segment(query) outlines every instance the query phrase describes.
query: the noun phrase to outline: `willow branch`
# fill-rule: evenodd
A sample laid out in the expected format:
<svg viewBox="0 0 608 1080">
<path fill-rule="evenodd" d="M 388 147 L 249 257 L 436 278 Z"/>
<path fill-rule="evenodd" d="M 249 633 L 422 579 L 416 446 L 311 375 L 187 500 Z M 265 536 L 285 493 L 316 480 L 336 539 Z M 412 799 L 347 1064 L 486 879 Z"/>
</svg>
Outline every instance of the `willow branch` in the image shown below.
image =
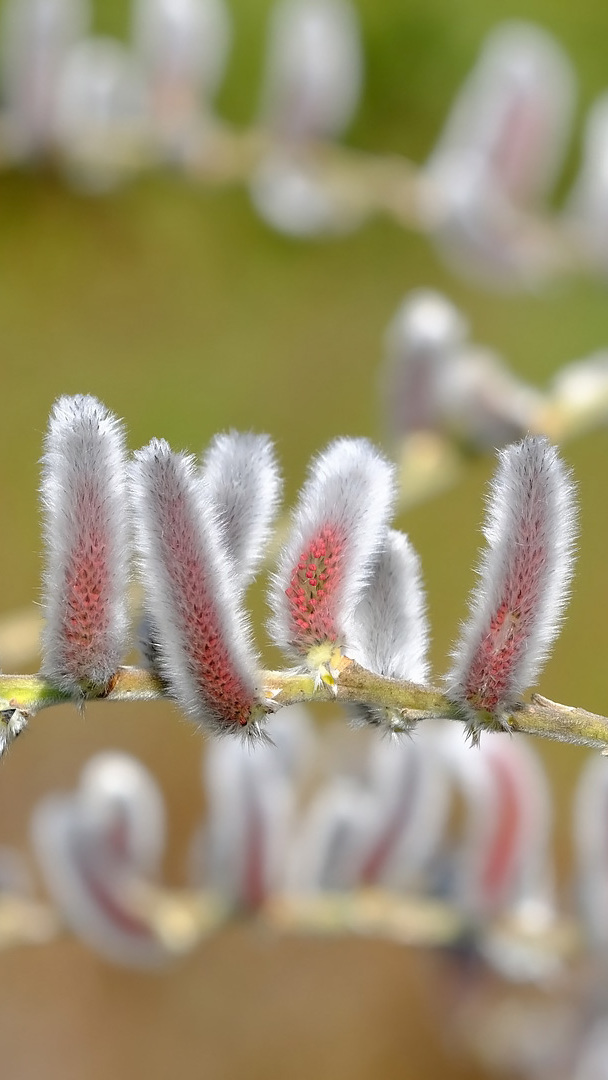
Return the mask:
<svg viewBox="0 0 608 1080">
<path fill-rule="evenodd" d="M 261 672 L 260 695 L 269 713 L 292 704 L 336 701 L 345 703 L 389 708 L 395 712 L 405 727 L 410 728 L 425 720 L 441 718 L 466 723 L 468 718 L 441 690 L 381 677 L 362 668 L 350 660 L 344 660 L 333 684 L 315 681 L 314 674 L 299 670 L 267 671 Z M 510 731 L 608 751 L 608 718 L 580 708 L 557 703 L 535 693 L 530 703 L 521 704 L 502 719 L 506 728 Z M 39 675 L 2 675 L 0 679 L 0 720 L 6 723 L 15 710 L 27 717 L 55 705 L 75 702 L 71 695 L 55 687 Z M 85 699 L 121 702 L 151 701 L 169 698 L 161 681 L 143 668 L 121 667 L 110 687 L 103 692 L 88 692 Z M 480 722 L 489 729 L 496 728 L 496 720 L 490 713 L 480 713 Z"/>
</svg>

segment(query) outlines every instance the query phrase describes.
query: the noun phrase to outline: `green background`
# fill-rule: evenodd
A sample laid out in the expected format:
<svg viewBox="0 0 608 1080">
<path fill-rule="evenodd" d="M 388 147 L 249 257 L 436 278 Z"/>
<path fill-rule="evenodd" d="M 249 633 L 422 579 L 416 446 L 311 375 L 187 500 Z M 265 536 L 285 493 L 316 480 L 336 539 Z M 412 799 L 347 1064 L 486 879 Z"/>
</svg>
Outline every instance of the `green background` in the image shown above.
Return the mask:
<svg viewBox="0 0 608 1080">
<path fill-rule="evenodd" d="M 376 388 L 383 330 L 403 296 L 412 287 L 433 286 L 445 292 L 468 314 L 477 340 L 494 346 L 524 378 L 541 385 L 564 363 L 608 344 L 607 284 L 587 279 L 562 281 L 535 295 L 483 293 L 446 271 L 425 239 L 378 219 L 342 239 L 296 242 L 273 234 L 255 217 L 244 189 L 200 189 L 171 173 L 147 175 L 107 198 L 91 199 L 72 193 L 58 176 L 44 170 L 0 173 L 0 368 L 3 462 L 0 472 L 0 611 L 21 607 L 38 595 L 41 564 L 37 499 L 38 461 L 49 408 L 59 393 L 93 392 L 126 420 L 132 448 L 163 435 L 176 447 L 199 452 L 214 432 L 231 427 L 269 432 L 278 443 L 289 499 L 295 495 L 310 455 L 338 434 L 382 435 Z M 82 979 L 91 1007 L 77 1006 L 75 1076 L 98 1076 L 90 1062 L 102 1053 L 99 1075 L 147 1076 L 167 1075 L 160 1040 L 189 1047 L 175 1075 L 321 1077 L 432 1076 L 450 1066 L 433 1058 L 434 1010 L 408 1028 L 393 995 L 418 1009 L 415 979 L 430 979 L 418 960 L 374 946 L 281 946 L 292 953 L 268 953 L 228 942 L 230 961 L 212 960 L 224 981 L 216 995 L 206 978 L 204 957 L 170 985 L 109 972 L 73 943 L 28 956 L 11 954 L 4 974 L 19 991 L 0 1029 L 14 1055 L 15 1076 L 39 1075 L 19 1033 L 34 984 L 38 994 L 37 1017 L 49 1016 Z M 534 19 L 555 33 L 571 57 L 580 82 L 576 132 L 560 192 L 575 174 L 583 112 L 608 83 L 608 8 L 595 0 L 563 3 L 535 0 L 520 5 L 481 0 L 356 0 L 364 34 L 367 74 L 364 101 L 348 139 L 353 146 L 380 153 L 403 153 L 421 162 L 433 145 L 452 97 L 470 67 L 485 33 L 506 16 Z M 173 820 L 170 871 L 177 879 L 185 836 L 199 809 L 199 738 L 166 707 L 109 711 L 90 708 L 85 722 L 68 710 L 56 710 L 39 719 L 3 765 L 0 780 L 0 841 L 26 843 L 28 811 L 37 795 L 57 785 L 73 784 L 81 762 L 99 746 L 129 747 L 155 768 L 166 792 Z M 603 431 L 566 447 L 579 485 L 581 506 L 580 561 L 569 618 L 539 687 L 550 697 L 607 713 L 608 588 L 606 475 L 608 438 Z M 441 674 L 471 587 L 490 458 L 473 461 L 458 487 L 400 519 L 421 554 L 429 593 L 435 673 Z M 268 2 L 232 0 L 236 41 L 218 108 L 226 119 L 243 126 L 256 114 Z M 247 1028 L 251 1045 L 246 1061 L 233 1063 L 230 1028 L 215 1044 L 216 1025 L 199 1026 L 197 1000 L 237 999 L 243 1012 L 265 992 L 278 1010 L 293 977 L 303 996 L 291 1038 L 275 1039 L 267 1032 L 261 1005 Z M 569 798 L 583 753 L 570 747 L 544 748 L 554 782 L 561 876 L 569 876 Z M 70 1011 L 66 1003 L 54 1027 L 47 1018 L 38 1032 L 50 1060 L 70 1070 Z M 95 6 L 98 30 L 126 35 L 127 4 L 107 1 Z M 103 1025 L 114 1025 L 125 1055 L 103 1059 Z M 326 1008 L 334 1018 L 334 1032 L 321 1006 L 328 969 L 344 971 Z M 239 962 L 248 971 L 246 982 L 224 983 Z M 412 1073 L 403 1065 L 413 1044 L 422 1057 Z M 263 642 L 260 589 L 253 600 Z M 310 1063 L 299 1072 L 293 1049 Z M 337 997 L 346 1017 L 334 1015 Z"/>
</svg>

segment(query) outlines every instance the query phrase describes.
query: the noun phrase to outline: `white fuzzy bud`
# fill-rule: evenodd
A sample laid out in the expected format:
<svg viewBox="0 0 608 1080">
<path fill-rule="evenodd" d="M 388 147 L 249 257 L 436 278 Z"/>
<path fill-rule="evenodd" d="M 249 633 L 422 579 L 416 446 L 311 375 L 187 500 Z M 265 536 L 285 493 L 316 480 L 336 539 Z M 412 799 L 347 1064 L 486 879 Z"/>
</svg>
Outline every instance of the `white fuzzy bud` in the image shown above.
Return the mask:
<svg viewBox="0 0 608 1080">
<path fill-rule="evenodd" d="M 546 259 L 542 238 L 531 236 L 516 212 L 539 202 L 548 194 L 561 166 L 571 126 L 574 101 L 574 79 L 568 58 L 549 34 L 532 24 L 513 21 L 495 29 L 484 46 L 478 62 L 455 103 L 442 136 L 427 165 L 427 183 L 423 197 L 422 211 L 430 225 L 436 226 L 439 243 L 450 261 L 474 277 L 506 286 L 516 279 L 533 280 Z"/>
<path fill-rule="evenodd" d="M 444 368 L 438 381 L 437 398 L 438 408 L 443 417 L 444 427 L 451 435 L 466 445 L 483 450 L 498 448 L 521 437 L 532 427 L 543 402 L 541 393 L 517 378 L 498 355 L 488 348 L 471 345 L 463 347 Z"/>
<path fill-rule="evenodd" d="M 272 20 L 262 112 L 263 120 L 280 137 L 294 141 L 338 137 L 348 124 L 357 105 L 362 81 L 362 57 L 356 13 L 347 0 L 280 0 L 275 9 Z"/>
<path fill-rule="evenodd" d="M 362 775 L 333 775 L 317 792 L 303 816 L 291 846 L 287 888 L 297 891 L 350 890 L 363 887 L 383 887 L 395 889 L 421 889 L 427 882 L 427 875 L 438 850 L 445 827 L 449 803 L 449 792 L 440 760 L 424 743 L 407 739 L 387 739 L 374 732 L 370 745 L 366 742 L 366 760 Z"/>
<path fill-rule="evenodd" d="M 134 967 L 154 967 L 166 961 L 169 955 L 145 917 L 134 906 L 130 897 L 136 883 L 156 880 L 164 844 L 165 825 L 163 800 L 155 781 L 143 766 L 127 755 L 107 752 L 94 757 L 83 771 L 79 788 L 75 793 L 49 796 L 36 806 L 31 823 L 32 838 L 47 889 L 68 926 L 89 945 L 113 962 Z"/>
<path fill-rule="evenodd" d="M 324 786 L 315 796 L 302 819 L 292 842 L 287 877 L 288 891 L 303 892 L 350 891 L 356 884 L 364 850 L 368 844 L 373 828 L 375 805 L 372 794 L 355 777 L 337 776 Z"/>
<path fill-rule="evenodd" d="M 428 679 L 429 667 L 427 654 L 429 631 L 419 558 L 406 535 L 394 530 L 388 530 L 385 543 L 376 561 L 355 612 L 349 653 L 362 666 L 373 672 L 391 678 L 423 683 Z"/>
<path fill-rule="evenodd" d="M 209 109 L 211 99 L 218 87 L 224 72 L 231 42 L 230 18 L 224 0 L 136 0 L 134 11 L 134 45 L 148 84 L 155 132 L 166 152 L 178 155 L 188 147 L 188 142 Z"/>
<path fill-rule="evenodd" d="M 496 353 L 469 341 L 469 326 L 459 310 L 440 294 L 429 290 L 416 290 L 408 295 L 398 310 L 387 331 L 382 386 L 383 403 L 393 438 L 401 438 L 419 430 L 444 432 L 472 447 L 484 449 L 501 446 L 521 436 L 533 426 L 533 420 L 543 401 L 540 393 L 516 378 Z"/>
<path fill-rule="evenodd" d="M 351 199 L 348 190 L 339 183 L 332 183 L 319 167 L 316 158 L 297 153 L 292 147 L 279 146 L 268 152 L 253 173 L 250 184 L 250 192 L 253 205 L 264 222 L 282 234 L 303 239 L 326 235 L 340 235 L 348 232 L 360 225 L 364 212 L 356 199 Z"/>
<path fill-rule="evenodd" d="M 482 163 L 489 186 L 495 186 L 514 202 L 526 204 L 548 194 L 561 165 L 572 118 L 574 99 L 574 78 L 569 58 L 549 33 L 537 26 L 524 22 L 509 22 L 494 29 L 484 44 L 479 60 L 453 106 L 448 122 L 430 162 L 430 174 L 441 176 L 443 169 L 449 177 L 449 167 L 454 159 Z"/>
<path fill-rule="evenodd" d="M 247 585 L 255 576 L 263 560 L 271 535 L 281 493 L 281 479 L 272 441 L 267 436 L 231 432 L 215 436 L 205 454 L 202 467 L 202 480 L 223 531 L 224 541 L 243 585 Z"/>
<path fill-rule="evenodd" d="M 436 748 L 465 798 L 467 814 L 453 882 L 454 899 L 468 914 L 484 918 L 506 910 L 534 919 L 551 917 L 554 903 L 554 885 L 550 857 L 550 840 L 552 824 L 551 798 L 547 779 L 540 759 L 524 737 L 487 733 L 477 751 L 472 751 L 465 741 L 462 732 L 453 725 L 446 725 L 436 743 Z"/>
<path fill-rule="evenodd" d="M 382 382 L 382 397 L 391 432 L 396 438 L 418 430 L 433 430 L 440 425 L 439 385 L 444 370 L 468 336 L 468 324 L 458 309 L 439 292 L 419 289 L 409 293 L 400 306 L 388 327 L 385 339 L 385 360 Z"/>
<path fill-rule="evenodd" d="M 134 57 L 122 44 L 109 38 L 98 37 L 86 40 L 72 49 L 63 68 L 58 90 L 54 122 L 56 140 L 67 177 L 75 187 L 89 194 L 104 194 L 129 177 L 149 157 L 149 103 L 142 75 Z"/>
<path fill-rule="evenodd" d="M 550 384 L 548 394 L 548 407 L 551 414 L 555 417 L 559 428 L 569 437 L 587 432 L 595 427 L 604 426 L 608 423 L 608 350 L 599 350 L 591 355 L 566 365 L 557 372 Z"/>
<path fill-rule="evenodd" d="M 412 681 L 419 684 L 427 682 L 429 675 L 428 650 L 429 630 L 421 572 L 420 561 L 407 536 L 394 530 L 388 530 L 385 544 L 376 562 L 355 613 L 350 638 L 349 655 L 364 668 L 385 677 Z M 379 725 L 400 725 L 399 716 L 392 710 L 380 707 L 363 707 L 355 712 L 355 719 Z"/>
<path fill-rule="evenodd" d="M 168 94 L 183 95 L 192 92 L 206 96 L 214 93 L 222 77 L 230 43 L 230 25 L 228 12 L 223 0 L 136 0 L 134 7 L 134 45 L 154 90 Z"/>
<path fill-rule="evenodd" d="M 89 22 L 89 5 L 87 0 L 8 0 L 3 4 L 0 34 L 3 97 L 6 109 L 6 130 L 10 151 L 18 158 L 30 158 L 47 152 L 52 148 L 54 136 L 54 111 L 57 88 L 62 69 L 69 51 L 85 33 Z"/>
<path fill-rule="evenodd" d="M 198 883 L 220 894 L 223 900 L 236 909 L 255 911 L 274 893 L 280 890 L 285 874 L 285 865 L 295 818 L 295 782 L 301 772 L 302 759 L 309 757 L 311 734 L 308 719 L 304 711 L 295 707 L 270 719 L 268 727 L 269 740 L 253 750 L 245 744 L 232 740 L 217 740 L 207 747 L 204 763 L 205 789 L 209 808 L 207 821 L 197 842 L 195 873 Z"/>
<path fill-rule="evenodd" d="M 438 854 L 446 826 L 450 805 L 448 784 L 443 765 L 436 751 L 422 731 L 414 738 L 374 736 L 369 759 L 369 789 L 374 799 L 373 825 L 362 848 L 357 877 L 359 885 L 379 885 L 396 890 L 419 889 L 428 884 L 428 875 Z"/>
</svg>

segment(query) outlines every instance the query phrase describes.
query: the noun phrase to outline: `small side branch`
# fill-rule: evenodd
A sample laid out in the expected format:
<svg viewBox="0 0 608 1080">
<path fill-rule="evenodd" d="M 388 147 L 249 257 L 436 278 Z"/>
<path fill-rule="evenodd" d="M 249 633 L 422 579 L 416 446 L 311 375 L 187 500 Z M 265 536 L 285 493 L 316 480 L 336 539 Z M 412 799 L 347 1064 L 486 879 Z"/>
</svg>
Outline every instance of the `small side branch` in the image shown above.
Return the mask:
<svg viewBox="0 0 608 1080">
<path fill-rule="evenodd" d="M 425 720 L 442 718 L 465 723 L 470 719 L 439 690 L 378 676 L 345 659 L 331 683 L 316 681 L 312 673 L 297 670 L 261 672 L 261 696 L 268 704 L 268 713 L 292 704 L 335 701 L 392 709 L 408 728 Z M 536 694 L 529 704 L 523 704 L 503 718 L 510 731 L 608 751 L 608 718 L 579 708 L 557 703 Z M 73 696 L 53 686 L 40 675 L 2 675 L 0 679 L 0 719 L 6 724 L 16 711 L 27 718 L 48 707 L 64 703 L 78 703 Z M 161 681 L 144 669 L 133 667 L 121 667 L 109 688 L 100 693 L 90 692 L 81 699 L 127 702 L 165 699 L 169 697 Z M 481 713 L 479 719 L 482 727 L 496 728 L 496 719 L 490 714 Z"/>
</svg>

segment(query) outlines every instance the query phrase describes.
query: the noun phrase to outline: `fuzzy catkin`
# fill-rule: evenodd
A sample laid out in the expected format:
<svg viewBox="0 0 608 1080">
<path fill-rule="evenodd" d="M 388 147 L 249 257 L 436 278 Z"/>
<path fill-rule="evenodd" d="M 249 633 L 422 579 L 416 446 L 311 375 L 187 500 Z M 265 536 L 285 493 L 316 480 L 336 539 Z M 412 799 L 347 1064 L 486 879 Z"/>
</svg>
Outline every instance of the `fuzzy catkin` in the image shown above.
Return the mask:
<svg viewBox="0 0 608 1080">
<path fill-rule="evenodd" d="M 157 636 L 159 665 L 169 689 L 184 711 L 213 734 L 247 729 L 256 710 L 255 676 L 258 664 L 252 647 L 249 622 L 241 603 L 242 590 L 238 585 L 238 575 L 228 553 L 212 500 L 200 479 L 194 458 L 174 452 L 164 440 L 154 440 L 135 455 L 132 476 L 141 572 L 145 590 L 146 611 Z"/>
<path fill-rule="evenodd" d="M 522 692 L 534 681 L 558 632 L 567 600 L 573 571 L 576 530 L 576 512 L 573 483 L 555 448 L 543 437 L 528 438 L 500 452 L 498 469 L 491 487 L 485 533 L 488 545 L 479 568 L 479 582 L 471 598 L 470 613 L 453 654 L 454 662 L 447 678 L 449 695 L 464 706 L 474 723 L 480 709 L 498 717 L 517 702 Z"/>
<path fill-rule="evenodd" d="M 42 462 L 41 492 L 46 550 L 42 605 L 45 623 L 42 635 L 42 671 L 52 682 L 79 695 L 89 687 L 105 687 L 119 668 L 126 648 L 128 629 L 127 595 L 130 557 L 126 453 L 123 426 L 95 397 L 79 395 L 59 398 L 51 413 Z"/>
<path fill-rule="evenodd" d="M 392 511 L 395 492 L 394 469 L 367 440 L 342 438 L 336 440 L 312 461 L 308 476 L 292 518 L 290 533 L 279 559 L 270 594 L 271 618 L 269 626 L 272 639 L 292 657 L 306 657 L 318 645 L 344 646 L 349 640 L 351 621 L 385 538 L 388 519 Z"/>
<path fill-rule="evenodd" d="M 245 586 L 254 578 L 264 558 L 279 504 L 282 482 L 273 444 L 268 436 L 233 431 L 215 436 L 203 457 L 201 479 L 224 533 L 224 539 L 241 583 Z"/>
</svg>

